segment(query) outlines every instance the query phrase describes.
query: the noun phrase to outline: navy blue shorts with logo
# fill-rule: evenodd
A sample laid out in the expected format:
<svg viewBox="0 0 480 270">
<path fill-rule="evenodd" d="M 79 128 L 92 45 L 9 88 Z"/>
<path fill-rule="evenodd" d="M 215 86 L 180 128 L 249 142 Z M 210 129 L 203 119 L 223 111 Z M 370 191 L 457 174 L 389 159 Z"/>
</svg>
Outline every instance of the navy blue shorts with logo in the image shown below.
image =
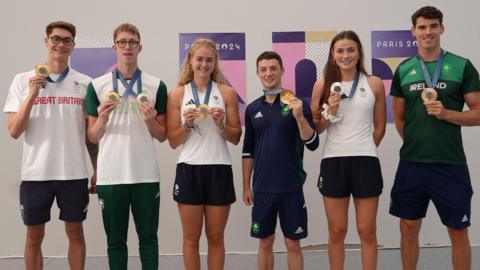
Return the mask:
<svg viewBox="0 0 480 270">
<path fill-rule="evenodd" d="M 430 199 L 435 206 L 442 222 L 445 226 L 456 229 L 462 229 L 470 226 L 471 199 L 473 194 L 468 168 L 466 165 L 434 164 L 400 161 L 396 174 L 394 184 L 391 192 L 390 213 L 391 214 L 400 218 L 410 220 L 417 220 L 425 217 Z"/>
<path fill-rule="evenodd" d="M 219 206 L 232 204 L 236 199 L 231 165 L 191 165 L 183 163 L 178 163 L 176 170 L 176 176 L 173 191 L 173 197 L 176 202 L 184 204 L 199 205 L 215 205 Z"/>
<path fill-rule="evenodd" d="M 299 190 L 298 192 L 276 194 L 268 193 L 255 193 L 253 198 L 252 217 L 251 236 L 257 238 L 265 238 L 274 234 L 276 229 L 277 217 L 279 218 L 282 231 L 285 237 L 294 240 L 306 238 L 308 234 L 307 221 L 308 223 L 307 210 L 304 198 L 303 191 Z"/>
<path fill-rule="evenodd" d="M 20 206 L 22 218 L 25 225 L 37 225 L 47 223 L 50 219 L 50 213 L 53 202 L 55 198 L 60 211 L 58 219 L 69 222 L 79 222 L 86 219 L 89 201 L 88 186 L 88 179 L 81 179 L 79 180 L 66 180 L 32 181 L 22 181 L 20 187 Z"/>
<path fill-rule="evenodd" d="M 349 197 L 351 193 L 354 198 L 365 198 L 378 196 L 382 193 L 383 185 L 383 180 L 379 161 L 377 157 L 369 156 L 349 156 L 345 157 L 334 157 L 322 159 L 321 163 L 320 174 L 317 185 L 321 194 L 327 197 L 342 198 Z"/>
</svg>

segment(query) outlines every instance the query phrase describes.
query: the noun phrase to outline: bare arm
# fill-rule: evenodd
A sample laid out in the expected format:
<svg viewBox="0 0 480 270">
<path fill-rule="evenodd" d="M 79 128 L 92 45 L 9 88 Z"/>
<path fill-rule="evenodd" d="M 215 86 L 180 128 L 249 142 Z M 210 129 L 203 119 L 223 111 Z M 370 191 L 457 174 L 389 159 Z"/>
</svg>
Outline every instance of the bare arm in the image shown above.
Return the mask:
<svg viewBox="0 0 480 270">
<path fill-rule="evenodd" d="M 184 87 L 182 86 L 170 91 L 167 101 L 167 136 L 170 146 L 174 149 L 183 143 L 187 137 L 188 133 L 190 130 L 182 126 L 181 119 L 181 100 L 183 99 Z M 193 118 L 189 124 L 193 125 Z"/>
<path fill-rule="evenodd" d="M 301 139 L 305 141 L 311 139 L 315 132 L 310 125 L 305 117 L 304 113 L 303 112 L 303 101 L 297 98 L 292 98 L 289 103 L 288 106 L 292 111 L 293 115 L 297 122 Z"/>
<path fill-rule="evenodd" d="M 212 110 L 211 115 L 212 118 L 220 129 L 223 124 L 223 117 L 226 117 L 226 122 L 221 133 L 223 137 L 228 141 L 235 145 L 237 145 L 240 139 L 242 132 L 238 108 L 238 102 L 237 95 L 234 89 L 225 85 L 220 85 L 219 88 L 223 97 L 225 105 L 225 109 L 224 116 L 222 115 L 219 120 L 219 117 L 214 115 L 216 110 Z"/>
<path fill-rule="evenodd" d="M 386 110 L 385 91 L 383 82 L 380 78 L 373 76 L 368 77 L 368 82 L 375 96 L 375 100 L 373 116 L 373 136 L 376 147 L 379 145 L 385 134 L 386 124 Z"/>
<path fill-rule="evenodd" d="M 96 193 L 96 172 L 97 166 L 98 148 L 98 144 L 94 144 L 88 141 L 90 140 L 86 139 L 86 145 L 92 165 L 93 169 L 93 174 L 91 178 L 90 177 L 90 182 L 89 193 L 94 194 Z M 88 119 L 87 121 L 87 127 L 88 125 Z"/>
<path fill-rule="evenodd" d="M 242 161 L 242 165 L 243 185 L 243 199 L 244 203 L 248 206 L 253 204 L 253 197 L 251 187 L 251 180 L 253 169 L 253 165 L 254 159 L 252 158 L 243 158 Z"/>
<path fill-rule="evenodd" d="M 87 133 L 88 140 L 93 143 L 97 144 L 103 136 L 105 132 L 106 126 L 109 120 L 110 113 L 114 110 L 117 105 L 114 101 L 109 100 L 101 103 L 97 110 L 98 112 L 98 116 L 94 116 L 90 115 L 88 116 Z"/>
<path fill-rule="evenodd" d="M 393 115 L 396 129 L 402 139 L 403 139 L 404 134 L 405 114 L 405 99 L 401 97 L 392 96 L 392 101 Z"/>
<path fill-rule="evenodd" d="M 30 78 L 29 81 L 29 92 L 26 98 L 21 105 L 18 112 L 10 112 L 8 115 L 8 129 L 9 133 L 12 138 L 17 139 L 25 132 L 28 122 L 30 115 L 31 110 L 33 106 L 35 98 L 39 95 L 39 90 L 42 86 L 46 84 L 46 78 L 42 76 L 37 75 Z"/>
<path fill-rule="evenodd" d="M 475 126 L 480 125 L 480 92 L 471 92 L 464 95 L 464 98 L 469 109 L 465 111 L 458 111 L 446 109 L 440 101 L 425 102 L 426 109 L 429 115 L 434 115 L 438 119 L 446 121 L 457 125 L 464 126 Z"/>
<path fill-rule="evenodd" d="M 326 130 L 330 123 L 330 122 L 321 117 L 321 111 L 322 113 L 323 109 L 321 106 L 320 101 L 323 91 L 323 84 L 324 84 L 323 80 L 319 80 L 315 82 L 312 92 L 311 108 L 313 117 L 314 124 L 317 132 L 319 134 Z"/>
</svg>

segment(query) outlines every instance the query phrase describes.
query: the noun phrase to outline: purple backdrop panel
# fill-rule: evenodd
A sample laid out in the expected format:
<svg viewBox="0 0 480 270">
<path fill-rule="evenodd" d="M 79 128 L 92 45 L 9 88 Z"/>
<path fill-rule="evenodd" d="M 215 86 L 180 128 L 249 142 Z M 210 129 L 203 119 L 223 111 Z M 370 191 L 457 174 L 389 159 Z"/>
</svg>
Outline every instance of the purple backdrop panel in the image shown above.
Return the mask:
<svg viewBox="0 0 480 270">
<path fill-rule="evenodd" d="M 299 61 L 305 58 L 305 43 L 273 43 L 272 46 L 274 51 L 275 51 L 281 55 L 285 71 L 282 80 L 282 87 L 295 91 L 295 67 Z"/>
<path fill-rule="evenodd" d="M 76 48 L 73 52 L 71 58 L 71 64 L 72 68 L 93 78 L 98 77 L 108 72 L 110 72 L 115 68 L 116 60 L 116 55 L 112 49 L 113 48 Z"/>
<path fill-rule="evenodd" d="M 296 79 L 296 96 L 303 98 L 310 103 L 313 86 L 316 80 L 316 76 L 317 72 L 316 66 L 314 62 L 308 59 L 303 59 L 298 62 L 295 68 Z"/>
<path fill-rule="evenodd" d="M 305 32 L 303 31 L 298 31 L 294 32 L 272 32 L 272 42 L 275 43 L 300 43 L 298 42 L 304 43 L 305 41 Z"/>
<path fill-rule="evenodd" d="M 372 31 L 371 36 L 372 54 L 372 58 L 409 57 L 417 54 L 417 42 L 409 30 L 394 30 L 392 31 Z"/>
<path fill-rule="evenodd" d="M 198 38 L 208 38 L 212 40 L 217 44 L 217 48 L 219 51 L 220 60 L 245 60 L 245 33 L 179 33 L 179 49 L 180 55 L 179 59 L 180 67 L 192 43 Z"/>
<path fill-rule="evenodd" d="M 383 80 L 385 80 L 389 79 L 389 80 L 393 79 L 393 72 L 388 65 L 384 62 L 382 60 L 373 58 L 372 61 L 372 74 L 379 77 Z"/>
</svg>

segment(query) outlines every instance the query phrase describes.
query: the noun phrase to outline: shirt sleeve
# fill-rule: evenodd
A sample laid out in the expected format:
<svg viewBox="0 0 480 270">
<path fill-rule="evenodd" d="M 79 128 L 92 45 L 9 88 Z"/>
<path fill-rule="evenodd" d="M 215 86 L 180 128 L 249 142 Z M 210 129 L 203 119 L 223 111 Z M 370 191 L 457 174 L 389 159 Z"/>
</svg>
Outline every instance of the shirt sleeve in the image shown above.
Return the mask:
<svg viewBox="0 0 480 270">
<path fill-rule="evenodd" d="M 307 140 L 304 141 L 305 146 L 311 151 L 312 151 L 318 148 L 319 144 L 319 137 L 314 126 L 312 113 L 309 105 L 307 101 L 302 100 L 303 106 L 303 113 L 305 118 L 314 132 L 313 133 L 312 137 Z"/>
<path fill-rule="evenodd" d="M 242 154 L 242 158 L 254 158 L 255 140 L 255 136 L 254 129 L 251 122 L 250 113 L 250 111 L 248 106 L 245 113 L 245 132 L 243 146 Z"/>
<path fill-rule="evenodd" d="M 22 103 L 23 102 L 25 98 L 23 92 L 20 81 L 20 75 L 16 75 L 13 80 L 10 86 L 9 93 L 8 93 L 4 107 L 4 112 L 18 112 Z"/>
<path fill-rule="evenodd" d="M 99 107 L 100 103 L 94 87 L 92 83 L 89 83 L 88 88 L 87 86 L 86 104 L 86 108 L 87 114 L 93 116 L 98 117 L 98 113 L 97 108 Z"/>
<path fill-rule="evenodd" d="M 400 97 L 404 97 L 404 96 L 401 90 L 401 86 L 400 75 L 399 76 L 400 70 L 399 72 L 400 67 L 397 67 L 397 69 L 395 71 L 391 86 L 390 91 L 390 95 L 393 96 Z"/>
<path fill-rule="evenodd" d="M 162 81 L 160 81 L 159 87 L 156 94 L 156 98 L 155 107 L 156 111 L 160 114 L 162 114 L 166 113 L 167 95 L 167 88 L 164 82 Z"/>
<path fill-rule="evenodd" d="M 479 73 L 478 72 L 471 62 L 468 60 L 466 63 L 463 75 L 462 88 L 463 93 L 475 92 L 480 91 Z"/>
</svg>

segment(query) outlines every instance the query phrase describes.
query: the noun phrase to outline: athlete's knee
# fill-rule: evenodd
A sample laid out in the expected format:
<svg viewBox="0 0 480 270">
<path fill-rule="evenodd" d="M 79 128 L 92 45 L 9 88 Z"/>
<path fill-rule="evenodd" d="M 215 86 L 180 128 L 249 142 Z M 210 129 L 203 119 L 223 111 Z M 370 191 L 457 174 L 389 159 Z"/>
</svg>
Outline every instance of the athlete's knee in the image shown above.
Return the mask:
<svg viewBox="0 0 480 270">
<path fill-rule="evenodd" d="M 43 225 L 37 225 L 33 226 L 28 226 L 27 229 L 27 242 L 32 245 L 40 245 L 42 242 L 45 234 L 45 230 Z"/>
<path fill-rule="evenodd" d="M 263 250 L 268 251 L 273 249 L 273 246 L 275 238 L 274 235 L 268 237 L 260 239 L 259 244 L 259 249 Z"/>
<path fill-rule="evenodd" d="M 67 236 L 70 241 L 79 242 L 84 242 L 84 238 L 83 229 L 82 223 L 65 222 L 66 225 L 65 228 Z"/>
<path fill-rule="evenodd" d="M 402 219 L 400 222 L 400 229 L 402 237 L 410 238 L 414 238 L 418 237 L 420 231 L 421 225 L 421 220 L 413 220 L 415 221 L 410 220 L 406 220 Z"/>
<path fill-rule="evenodd" d="M 346 236 L 347 232 L 347 226 L 343 225 L 339 225 L 331 224 L 329 227 L 329 235 L 331 240 L 336 241 L 341 241 L 343 242 Z"/>
<path fill-rule="evenodd" d="M 373 224 L 373 226 L 365 225 L 358 225 L 357 230 L 360 238 L 362 242 L 367 243 L 372 243 L 376 241 L 376 228 Z"/>
<path fill-rule="evenodd" d="M 286 248 L 288 253 L 293 254 L 298 254 L 302 252 L 301 250 L 300 241 L 301 240 L 294 240 L 286 238 L 284 240 Z"/>
<path fill-rule="evenodd" d="M 447 227 L 448 233 L 450 237 L 452 244 L 456 243 L 457 242 L 469 241 L 468 230 L 468 228 L 458 229 Z"/>
<path fill-rule="evenodd" d="M 183 242 L 186 247 L 197 249 L 199 248 L 200 234 L 185 234 L 184 237 Z"/>
<path fill-rule="evenodd" d="M 215 232 L 206 230 L 206 235 L 209 246 L 216 246 L 223 245 L 224 241 L 224 232 L 222 231 L 217 231 Z"/>
</svg>

